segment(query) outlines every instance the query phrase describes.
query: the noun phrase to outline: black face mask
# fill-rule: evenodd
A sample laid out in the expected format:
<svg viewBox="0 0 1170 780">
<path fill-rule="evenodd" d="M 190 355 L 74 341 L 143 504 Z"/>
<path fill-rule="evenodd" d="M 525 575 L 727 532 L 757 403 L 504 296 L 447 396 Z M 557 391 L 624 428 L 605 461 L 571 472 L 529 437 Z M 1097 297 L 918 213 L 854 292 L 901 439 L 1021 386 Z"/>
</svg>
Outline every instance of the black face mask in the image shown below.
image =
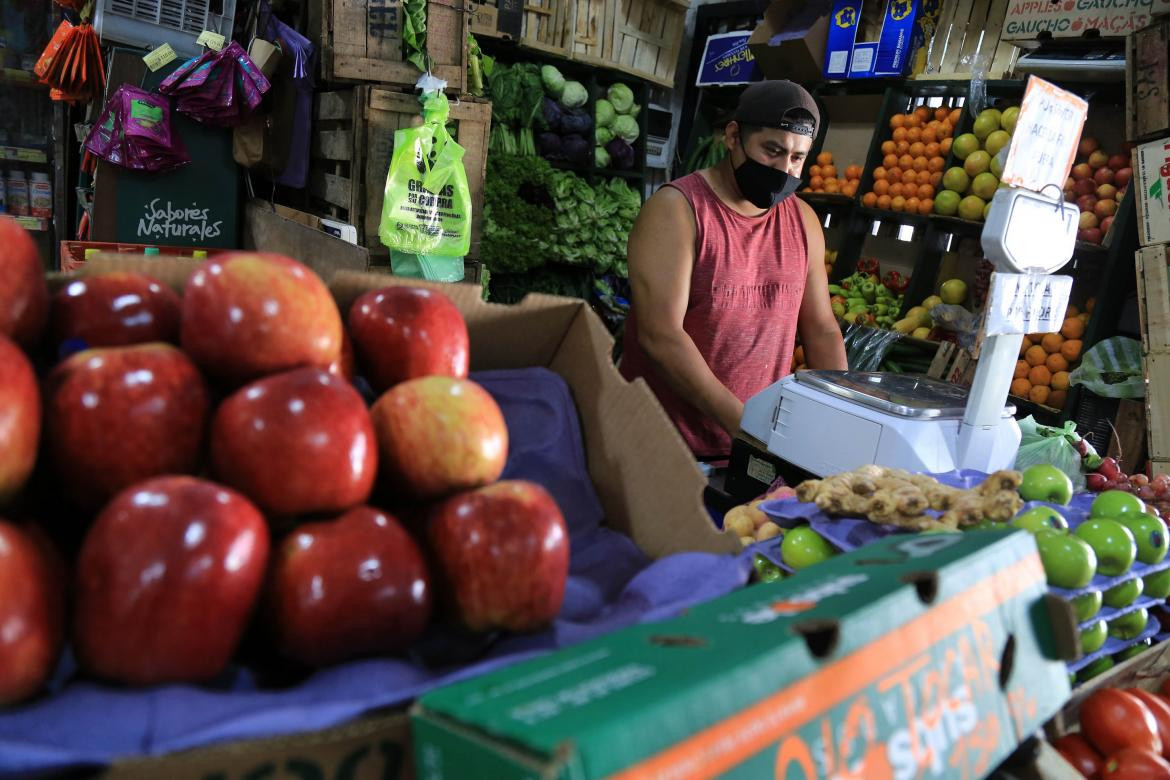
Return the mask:
<svg viewBox="0 0 1170 780">
<path fill-rule="evenodd" d="M 798 177 L 792 176 L 786 172 L 769 167 L 751 158 L 744 149 L 745 161 L 733 170 L 735 181 L 741 192 L 747 200 L 760 209 L 768 209 L 778 204 L 791 195 L 799 188 L 801 181 Z"/>
</svg>

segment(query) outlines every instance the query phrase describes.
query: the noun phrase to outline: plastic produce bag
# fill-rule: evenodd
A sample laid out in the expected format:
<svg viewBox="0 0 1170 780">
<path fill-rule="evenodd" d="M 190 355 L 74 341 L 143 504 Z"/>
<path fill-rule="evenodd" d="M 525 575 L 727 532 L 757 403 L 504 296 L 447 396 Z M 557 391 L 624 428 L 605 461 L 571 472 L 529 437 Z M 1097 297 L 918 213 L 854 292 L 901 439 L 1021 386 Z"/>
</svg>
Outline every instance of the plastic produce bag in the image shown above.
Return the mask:
<svg viewBox="0 0 1170 780">
<path fill-rule="evenodd" d="M 1082 439 L 1076 432 L 1076 424 L 1072 421 L 1066 422 L 1062 428 L 1047 426 L 1037 423 L 1031 415 L 1019 422 L 1022 438 L 1015 462 L 1014 468 L 1022 471 L 1033 465 L 1044 463 L 1054 465 L 1069 477 L 1077 491 L 1085 488 L 1085 481 L 1082 471 L 1083 458 L 1076 448 L 1075 444 Z M 1085 445 L 1091 454 L 1097 454 L 1086 440 Z"/>
<path fill-rule="evenodd" d="M 848 369 L 855 371 L 877 371 L 890 348 L 904 336 L 895 331 L 879 329 L 855 324 L 849 327 L 844 335 L 844 341 L 847 357 Z"/>
<path fill-rule="evenodd" d="M 449 111 L 447 99 L 441 92 L 423 94 L 423 125 L 396 130 L 394 137 L 394 148 L 387 177 L 379 233 L 382 243 L 392 251 L 418 255 L 455 257 L 462 258 L 469 251 L 472 214 L 470 192 L 462 159 L 465 151 L 451 137 L 445 126 Z"/>
<path fill-rule="evenodd" d="M 465 267 L 463 258 L 437 255 L 420 255 L 391 250 L 391 267 L 393 275 L 442 282 L 459 282 L 464 278 Z"/>
<path fill-rule="evenodd" d="M 1070 374 L 1069 380 L 1071 385 L 1083 385 L 1097 395 L 1109 398 L 1129 399 L 1142 398 L 1145 394 L 1144 372 L 1140 342 L 1124 337 L 1114 337 L 1100 342 L 1084 354 L 1081 365 Z"/>
</svg>

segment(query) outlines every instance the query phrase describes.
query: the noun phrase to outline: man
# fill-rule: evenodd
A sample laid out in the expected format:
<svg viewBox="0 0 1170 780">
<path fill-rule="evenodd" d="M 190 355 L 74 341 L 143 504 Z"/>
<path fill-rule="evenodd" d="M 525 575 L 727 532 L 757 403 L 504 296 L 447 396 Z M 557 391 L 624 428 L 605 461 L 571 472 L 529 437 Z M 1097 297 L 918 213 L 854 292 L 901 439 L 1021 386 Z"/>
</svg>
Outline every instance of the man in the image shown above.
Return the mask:
<svg viewBox="0 0 1170 780">
<path fill-rule="evenodd" d="M 627 244 L 633 308 L 626 325 L 621 371 L 627 378 L 644 377 L 699 460 L 717 460 L 728 456 L 731 438 L 738 432 L 745 400 L 789 373 L 795 337 L 799 333 L 809 368 L 846 369 L 846 358 L 841 333 L 830 305 L 824 261 L 824 239 L 819 220 L 809 205 L 793 196 L 819 124 L 819 110 L 808 92 L 790 81 L 756 82 L 745 90 L 723 136 L 730 156 L 716 166 L 680 178 L 655 193 L 644 205 Z"/>
</svg>

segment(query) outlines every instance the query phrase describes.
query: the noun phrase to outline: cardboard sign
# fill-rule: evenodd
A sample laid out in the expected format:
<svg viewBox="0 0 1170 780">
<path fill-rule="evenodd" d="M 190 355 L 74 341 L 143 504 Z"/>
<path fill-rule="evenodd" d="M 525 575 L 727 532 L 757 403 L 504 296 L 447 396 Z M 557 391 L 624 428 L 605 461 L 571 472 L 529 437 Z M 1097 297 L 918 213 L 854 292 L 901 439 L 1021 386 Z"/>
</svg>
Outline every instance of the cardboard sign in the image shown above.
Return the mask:
<svg viewBox="0 0 1170 780">
<path fill-rule="evenodd" d="M 1071 171 L 1088 108 L 1087 100 L 1032 75 L 1028 81 L 1015 129 L 1003 168 L 1002 183 L 1039 191 L 1050 185 L 1062 188 Z"/>
<path fill-rule="evenodd" d="M 1091 30 L 1097 30 L 1102 37 L 1123 37 L 1148 24 L 1153 13 L 1164 12 L 1165 0 L 1063 0 L 1059 3 L 1048 0 L 1012 0 L 1008 4 L 1003 30 L 1004 40 L 1024 39 L 1031 40 L 1046 32 L 1054 38 L 1081 37 Z"/>
<path fill-rule="evenodd" d="M 177 55 L 169 43 L 165 43 L 156 48 L 142 58 L 152 72 L 156 72 L 161 68 L 176 59 Z"/>
<path fill-rule="evenodd" d="M 994 273 L 991 282 L 987 307 L 985 331 L 987 336 L 1014 334 L 1058 332 L 1063 325 L 1073 281 L 1070 276 Z"/>
<path fill-rule="evenodd" d="M 1132 153 L 1134 181 L 1136 188 L 1139 235 L 1139 243 L 1143 246 L 1170 242 L 1170 137 L 1135 147 Z"/>
<path fill-rule="evenodd" d="M 225 36 L 205 29 L 196 40 L 196 46 L 205 46 L 217 52 L 221 50 L 226 42 Z"/>
<path fill-rule="evenodd" d="M 758 70 L 754 55 L 748 45 L 751 35 L 751 30 L 711 35 L 707 38 L 696 82 L 696 86 L 745 84 L 757 79 Z"/>
</svg>

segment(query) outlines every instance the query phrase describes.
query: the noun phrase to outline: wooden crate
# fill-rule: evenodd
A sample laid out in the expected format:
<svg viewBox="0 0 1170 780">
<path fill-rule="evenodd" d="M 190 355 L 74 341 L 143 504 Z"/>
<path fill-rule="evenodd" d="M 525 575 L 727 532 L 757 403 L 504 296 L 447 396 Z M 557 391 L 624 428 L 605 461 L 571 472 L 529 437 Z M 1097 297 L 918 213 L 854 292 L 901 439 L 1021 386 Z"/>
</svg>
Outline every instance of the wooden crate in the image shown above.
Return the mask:
<svg viewBox="0 0 1170 780">
<path fill-rule="evenodd" d="M 612 44 L 617 0 L 575 0 L 575 6 L 571 56 L 575 60 L 588 64 L 611 68 L 610 55 Z"/>
<path fill-rule="evenodd" d="M 1167 82 L 1167 69 L 1170 64 L 1170 18 L 1160 18 L 1150 25 L 1127 36 L 1126 77 L 1127 102 L 1126 121 L 1126 137 L 1133 142 L 1149 140 L 1164 134 L 1170 126 L 1170 86 Z"/>
<path fill-rule="evenodd" d="M 309 0 L 309 28 L 311 38 L 320 43 L 321 74 L 324 81 L 360 81 L 413 87 L 422 72 L 404 59 L 402 47 L 403 12 L 401 0 Z M 461 95 L 467 88 L 467 37 L 469 22 L 462 0 L 428 0 L 426 46 L 433 75 L 446 81 L 450 92 Z"/>
<path fill-rule="evenodd" d="M 637 76 L 666 87 L 673 87 L 685 28 L 685 20 L 689 4 L 688 0 L 612 0 L 615 13 L 611 43 L 607 58 L 611 68 Z"/>
<path fill-rule="evenodd" d="M 972 72 L 972 62 L 978 58 L 986 64 L 986 79 L 1001 79 L 1013 70 L 1019 51 L 1016 46 L 1000 38 L 1010 0 L 958 0 L 954 2 L 944 2 L 935 24 L 934 32 L 925 45 L 925 67 L 916 79 L 970 79 Z"/>
<path fill-rule="evenodd" d="M 418 100 L 414 95 L 368 86 L 359 86 L 348 90 L 318 93 L 315 97 L 309 188 L 315 206 L 335 218 L 349 222 L 357 227 L 359 243 L 370 249 L 371 263 L 384 262 L 389 253 L 379 240 L 378 231 L 395 130 L 422 123 Z M 470 257 L 478 257 L 491 109 L 490 101 L 466 97 L 451 100 L 450 117 L 458 143 L 465 149 L 464 162 L 472 201 L 473 217 Z"/>
<path fill-rule="evenodd" d="M 518 36 L 507 30 L 501 30 L 502 22 L 499 9 L 499 0 L 488 0 L 484 2 L 471 4 L 469 12 L 471 31 L 474 35 L 513 40 L 522 47 L 555 56 L 567 58 L 572 54 L 575 4 L 572 0 L 525 0 L 521 10 L 520 31 Z"/>
<path fill-rule="evenodd" d="M 1170 245 L 1162 244 L 1139 249 L 1136 254 L 1136 279 L 1146 376 L 1146 417 L 1148 428 L 1148 451 L 1153 473 L 1170 473 L 1170 275 L 1167 265 L 1170 260 Z"/>
</svg>

